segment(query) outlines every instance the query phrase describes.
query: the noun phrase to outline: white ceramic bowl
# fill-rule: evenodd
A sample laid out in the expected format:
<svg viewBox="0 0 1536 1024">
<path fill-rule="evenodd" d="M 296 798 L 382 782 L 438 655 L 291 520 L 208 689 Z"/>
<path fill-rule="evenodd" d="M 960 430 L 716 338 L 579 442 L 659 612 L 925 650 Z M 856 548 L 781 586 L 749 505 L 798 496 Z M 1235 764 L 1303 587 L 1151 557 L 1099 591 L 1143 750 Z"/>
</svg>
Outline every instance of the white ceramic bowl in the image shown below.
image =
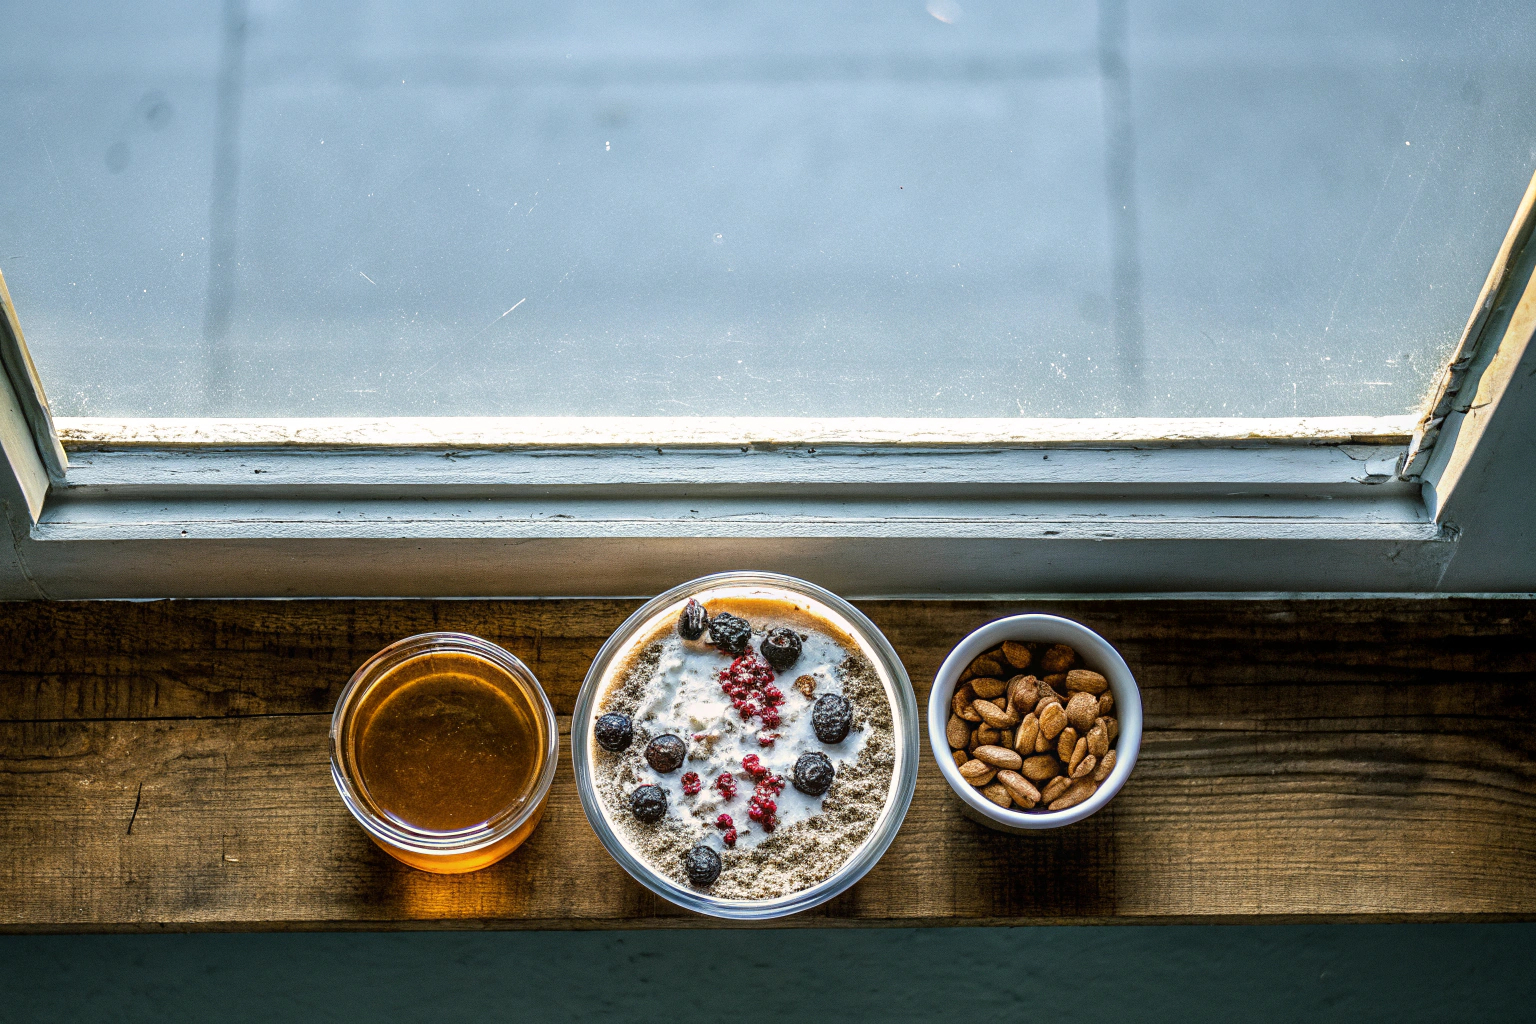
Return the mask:
<svg viewBox="0 0 1536 1024">
<path fill-rule="evenodd" d="M 1142 733 L 1142 710 L 1138 687 L 1126 663 L 1115 648 L 1095 632 L 1072 620 L 1045 614 L 1023 614 L 996 620 L 974 631 L 952 650 L 936 674 L 928 705 L 928 731 L 931 750 L 940 769 L 968 817 L 999 831 L 1019 833 L 1068 825 L 1096 813 L 1118 794 L 1136 764 Z M 965 781 L 954 762 L 945 732 L 959 675 L 975 657 L 1007 640 L 1065 644 L 1074 648 L 1085 665 L 1107 677 L 1121 731 L 1114 746 L 1117 761 L 1110 775 L 1090 798 L 1070 808 L 1054 812 L 1006 810 L 982 796 L 979 790 Z"/>
</svg>

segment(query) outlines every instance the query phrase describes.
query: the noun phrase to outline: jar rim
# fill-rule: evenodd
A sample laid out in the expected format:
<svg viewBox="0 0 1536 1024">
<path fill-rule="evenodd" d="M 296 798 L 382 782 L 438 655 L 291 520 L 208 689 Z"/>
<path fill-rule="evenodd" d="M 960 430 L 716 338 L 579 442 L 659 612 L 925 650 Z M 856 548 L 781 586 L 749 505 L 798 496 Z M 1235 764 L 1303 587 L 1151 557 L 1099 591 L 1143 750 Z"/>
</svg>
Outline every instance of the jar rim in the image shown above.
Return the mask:
<svg viewBox="0 0 1536 1024">
<path fill-rule="evenodd" d="M 495 643 L 471 634 L 455 632 L 430 632 L 402 638 L 374 654 L 355 671 L 336 702 L 329 731 L 330 762 L 332 778 L 349 812 L 375 840 L 411 853 L 432 856 L 459 855 L 477 852 L 512 835 L 540 810 L 552 783 L 558 759 L 559 739 L 558 724 L 548 697 L 534 673 L 520 659 Z M 459 830 L 437 831 L 416 828 L 398 819 L 378 812 L 358 788 L 356 765 L 347 753 L 344 737 L 360 698 L 390 671 L 419 656 L 446 652 L 476 655 L 506 672 L 523 687 L 530 702 L 542 719 L 545 735 L 543 766 L 526 797 L 483 822 Z"/>
</svg>

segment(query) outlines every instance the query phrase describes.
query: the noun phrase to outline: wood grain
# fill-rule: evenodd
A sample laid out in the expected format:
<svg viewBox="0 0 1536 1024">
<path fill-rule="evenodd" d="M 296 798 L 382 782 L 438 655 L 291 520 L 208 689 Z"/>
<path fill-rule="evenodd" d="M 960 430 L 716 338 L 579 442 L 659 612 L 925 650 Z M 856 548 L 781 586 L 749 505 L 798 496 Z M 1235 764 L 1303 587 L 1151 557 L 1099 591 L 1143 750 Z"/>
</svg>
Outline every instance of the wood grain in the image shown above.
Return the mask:
<svg viewBox="0 0 1536 1024">
<path fill-rule="evenodd" d="M 1509 600 L 1166 601 L 1100 600 L 1042 602 L 862 602 L 904 657 L 921 700 L 942 657 L 969 628 L 1015 610 L 1052 610 L 1091 624 L 1121 649 L 1142 685 L 1148 723 L 1141 760 L 1129 785 L 1104 812 L 1076 826 L 1024 838 L 993 833 L 964 818 L 936 769 L 925 763 L 906 823 L 884 860 L 851 892 L 786 924 L 1007 923 L 1070 921 L 1518 919 L 1536 917 L 1536 602 Z M 428 628 L 466 629 L 502 642 L 535 667 L 561 715 L 568 715 L 589 657 L 636 603 L 621 601 L 13 603 L 0 611 L 0 927 L 8 930 L 379 927 L 609 927 L 707 924 L 651 895 L 625 876 L 587 827 L 564 755 L 543 825 L 509 860 L 475 875 L 445 878 L 410 871 L 374 849 L 344 810 L 329 780 L 325 738 L 331 704 L 354 666 L 387 642 Z"/>
</svg>

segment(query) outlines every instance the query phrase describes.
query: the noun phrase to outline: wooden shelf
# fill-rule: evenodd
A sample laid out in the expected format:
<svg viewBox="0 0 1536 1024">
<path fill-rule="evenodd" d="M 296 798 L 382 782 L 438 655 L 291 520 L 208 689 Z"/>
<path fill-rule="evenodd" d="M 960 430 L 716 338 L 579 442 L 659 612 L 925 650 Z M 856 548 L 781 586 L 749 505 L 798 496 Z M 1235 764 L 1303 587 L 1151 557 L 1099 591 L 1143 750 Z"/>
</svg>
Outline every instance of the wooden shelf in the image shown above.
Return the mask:
<svg viewBox="0 0 1536 1024">
<path fill-rule="evenodd" d="M 935 767 L 925 762 L 904 828 L 882 862 L 851 892 L 785 925 L 1027 923 L 1032 922 L 1528 919 L 1536 914 L 1536 601 L 1437 599 L 1372 600 L 1087 600 L 1026 602 L 861 602 L 902 654 L 923 704 L 933 674 L 950 647 L 977 624 L 1022 610 L 1050 611 L 1085 621 L 1119 647 L 1142 684 L 1147 726 L 1140 763 L 1127 787 L 1103 813 L 1069 828 L 1021 838 L 992 833 L 963 818 Z M 638 601 L 243 601 L 15 603 L 0 605 L 0 926 L 8 931 L 342 928 L 702 926 L 712 922 L 675 909 L 628 879 L 601 847 L 582 816 L 565 751 L 545 819 L 530 841 L 503 863 L 477 874 L 444 878 L 407 870 L 374 848 L 344 810 L 330 780 L 325 737 L 332 705 L 354 667 L 398 637 L 434 629 L 462 629 L 502 643 L 534 667 L 561 716 L 568 716 L 590 657 Z"/>
</svg>

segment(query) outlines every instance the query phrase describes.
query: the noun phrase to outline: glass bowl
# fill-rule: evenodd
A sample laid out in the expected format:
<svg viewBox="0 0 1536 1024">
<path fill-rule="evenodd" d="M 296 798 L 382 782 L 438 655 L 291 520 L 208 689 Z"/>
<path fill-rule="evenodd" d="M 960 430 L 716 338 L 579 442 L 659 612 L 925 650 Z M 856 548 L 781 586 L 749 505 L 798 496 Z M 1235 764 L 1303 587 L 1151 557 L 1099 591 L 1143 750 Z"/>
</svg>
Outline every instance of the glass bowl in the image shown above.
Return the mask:
<svg viewBox="0 0 1536 1024">
<path fill-rule="evenodd" d="M 329 735 L 333 779 L 345 805 L 374 842 L 393 857 L 415 868 L 436 873 L 463 873 L 489 866 L 509 854 L 530 835 L 542 816 L 558 758 L 559 734 L 554 712 L 536 677 L 523 662 L 496 644 L 468 634 L 440 632 L 412 636 L 392 644 L 369 659 L 353 675 L 336 704 Z M 359 763 L 361 736 L 367 723 L 389 699 L 412 684 L 454 672 L 499 691 L 514 716 L 525 720 L 533 748 L 542 758 L 526 783 L 499 811 L 469 826 L 438 831 L 414 825 L 390 813 L 371 792 Z"/>
<path fill-rule="evenodd" d="M 684 908 L 713 917 L 741 920 L 763 920 L 781 917 L 814 907 L 847 890 L 870 870 L 887 849 L 903 821 L 913 795 L 920 752 L 920 733 L 915 696 L 908 675 L 890 643 L 870 620 L 843 599 L 811 583 L 784 575 L 762 572 L 731 572 L 702 577 L 674 588 L 649 601 L 628 618 L 600 649 L 582 685 L 572 721 L 572 755 L 579 796 L 590 824 L 610 854 L 637 881 L 656 894 Z M 714 599 L 756 597 L 815 602 L 814 610 L 853 638 L 881 678 L 891 709 L 895 760 L 887 800 L 869 836 L 831 876 L 807 888 L 775 898 L 758 900 L 723 899 L 683 886 L 655 870 L 628 847 L 609 821 L 594 783 L 592 761 L 594 710 L 601 695 L 607 692 L 633 643 L 674 622 L 690 597 L 706 604 Z"/>
</svg>

